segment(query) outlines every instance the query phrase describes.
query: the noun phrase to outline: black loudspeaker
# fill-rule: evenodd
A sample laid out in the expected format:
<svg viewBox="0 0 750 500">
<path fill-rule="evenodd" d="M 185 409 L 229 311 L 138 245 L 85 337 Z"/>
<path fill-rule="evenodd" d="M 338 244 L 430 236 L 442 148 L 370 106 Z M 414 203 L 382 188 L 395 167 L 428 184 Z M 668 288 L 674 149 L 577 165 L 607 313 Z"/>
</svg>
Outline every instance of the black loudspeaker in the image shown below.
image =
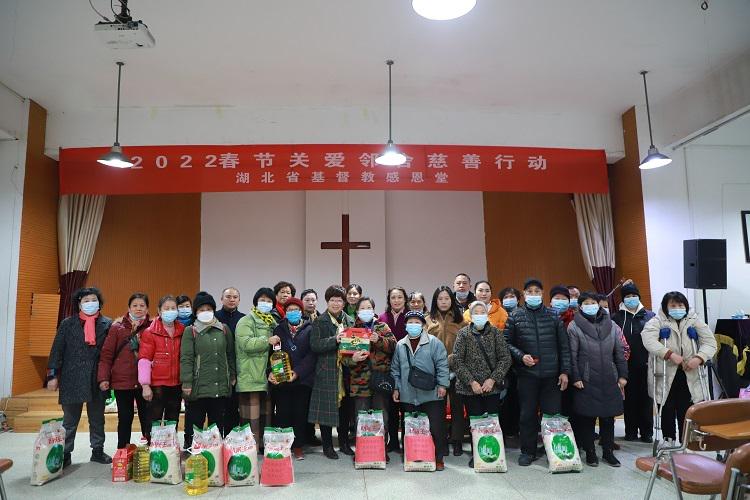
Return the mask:
<svg viewBox="0 0 750 500">
<path fill-rule="evenodd" d="M 727 281 L 726 244 L 726 239 L 699 239 L 695 240 L 684 240 L 683 244 L 684 256 L 684 287 L 690 289 L 727 289 Z"/>
</svg>

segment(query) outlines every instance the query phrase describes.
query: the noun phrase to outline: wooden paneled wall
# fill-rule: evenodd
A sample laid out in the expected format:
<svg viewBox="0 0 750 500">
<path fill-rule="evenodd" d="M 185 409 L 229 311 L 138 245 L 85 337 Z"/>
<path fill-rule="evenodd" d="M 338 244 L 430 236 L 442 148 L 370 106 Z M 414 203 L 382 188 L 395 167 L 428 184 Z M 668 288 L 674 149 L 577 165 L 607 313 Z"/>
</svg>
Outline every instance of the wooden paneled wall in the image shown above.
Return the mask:
<svg viewBox="0 0 750 500">
<path fill-rule="evenodd" d="M 485 238 L 486 242 L 488 277 L 496 294 L 507 285 L 521 289 L 526 278 L 535 277 L 543 281 L 546 291 L 556 284 L 576 284 L 583 290 L 594 289 L 583 264 L 575 216 L 570 195 L 546 193 L 516 193 L 484 192 Z M 549 296 L 545 293 L 545 304 Z M 481 277 L 472 277 L 475 281 Z"/>
<path fill-rule="evenodd" d="M 34 293 L 54 294 L 58 291 L 57 215 L 59 194 L 58 163 L 44 155 L 46 110 L 32 100 L 30 107 L 21 228 L 20 233 L 19 270 L 17 292 L 12 393 L 14 395 L 40 389 L 43 385 L 46 373 L 47 357 L 32 357 L 29 351 L 29 339 L 34 333 L 30 327 L 32 297 Z"/>
<path fill-rule="evenodd" d="M 86 284 L 99 287 L 104 295 L 103 313 L 113 318 L 123 315 L 127 310 L 127 298 L 134 292 L 144 292 L 148 294 L 151 302 L 150 313 L 156 313 L 159 298 L 164 295 L 186 293 L 192 297 L 198 290 L 200 278 L 201 214 L 201 194 L 172 194 L 159 195 L 110 196 L 107 200 L 95 253 Z M 231 237 L 231 229 L 227 228 L 227 237 Z"/>
<path fill-rule="evenodd" d="M 647 308 L 652 308 L 652 298 L 650 294 L 650 284 L 641 177 L 639 166 L 640 162 L 637 134 L 635 108 L 631 108 L 622 115 L 625 150 L 625 157 L 609 167 L 609 178 L 614 227 L 616 260 L 616 280 L 621 277 L 632 278 L 640 290 L 642 302 Z M 619 304 L 620 294 L 616 293 L 616 300 Z"/>
</svg>

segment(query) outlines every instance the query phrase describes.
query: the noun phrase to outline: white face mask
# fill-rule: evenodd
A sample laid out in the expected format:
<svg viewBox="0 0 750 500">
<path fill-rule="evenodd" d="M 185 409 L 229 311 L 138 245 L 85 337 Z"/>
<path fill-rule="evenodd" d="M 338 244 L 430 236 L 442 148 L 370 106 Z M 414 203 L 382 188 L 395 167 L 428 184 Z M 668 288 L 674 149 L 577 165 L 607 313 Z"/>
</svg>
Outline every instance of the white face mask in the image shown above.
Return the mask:
<svg viewBox="0 0 750 500">
<path fill-rule="evenodd" d="M 197 314 L 197 320 L 203 323 L 210 323 L 214 318 L 214 312 L 209 310 L 210 311 L 202 311 Z"/>
</svg>

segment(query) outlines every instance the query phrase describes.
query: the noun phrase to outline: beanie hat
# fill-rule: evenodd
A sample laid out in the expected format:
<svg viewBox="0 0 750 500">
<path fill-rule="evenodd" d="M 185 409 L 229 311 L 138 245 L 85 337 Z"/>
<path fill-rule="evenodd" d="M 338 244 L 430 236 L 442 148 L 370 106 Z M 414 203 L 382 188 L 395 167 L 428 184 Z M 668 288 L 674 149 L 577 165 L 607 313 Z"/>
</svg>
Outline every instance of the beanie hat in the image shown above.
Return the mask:
<svg viewBox="0 0 750 500">
<path fill-rule="evenodd" d="M 215 312 L 216 308 L 216 303 L 212 295 L 204 291 L 199 291 L 196 295 L 193 301 L 193 310 L 194 314 L 200 307 L 204 305 L 209 305 Z"/>
<path fill-rule="evenodd" d="M 291 305 L 295 305 L 301 309 L 299 310 L 304 310 L 304 306 L 303 302 L 299 299 L 295 297 L 290 297 L 283 306 L 285 311 Z"/>
<path fill-rule="evenodd" d="M 567 298 L 570 299 L 570 294 L 568 288 L 562 285 L 555 285 L 550 291 L 550 298 L 554 297 L 556 295 L 563 295 Z"/>
<path fill-rule="evenodd" d="M 623 300 L 627 295 L 636 294 L 640 300 L 641 296 L 639 290 L 635 284 L 633 283 L 629 283 L 631 284 L 624 285 L 622 286 L 621 291 L 621 296 Z"/>
<path fill-rule="evenodd" d="M 528 289 L 531 286 L 537 286 L 541 289 L 543 289 L 543 287 L 542 283 L 539 279 L 535 278 L 528 278 L 524 283 L 524 290 Z"/>
<path fill-rule="evenodd" d="M 411 318 L 415 318 L 419 319 L 422 323 L 426 325 L 426 320 L 424 315 L 421 311 L 415 310 L 411 310 L 406 313 L 404 317 L 406 322 L 407 321 Z"/>
</svg>

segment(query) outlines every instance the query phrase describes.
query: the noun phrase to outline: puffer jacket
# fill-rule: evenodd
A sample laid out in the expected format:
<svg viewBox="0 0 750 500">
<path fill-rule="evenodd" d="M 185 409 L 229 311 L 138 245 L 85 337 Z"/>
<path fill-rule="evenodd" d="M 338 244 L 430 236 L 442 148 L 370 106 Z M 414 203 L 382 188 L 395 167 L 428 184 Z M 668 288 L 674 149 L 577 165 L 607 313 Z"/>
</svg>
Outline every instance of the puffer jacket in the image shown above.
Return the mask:
<svg viewBox="0 0 750 500">
<path fill-rule="evenodd" d="M 252 311 L 238 321 L 235 336 L 237 377 L 236 392 L 262 392 L 267 390 L 267 370 L 270 348 L 268 341 L 277 325 L 275 322 L 267 324 L 254 312 Z"/>
<path fill-rule="evenodd" d="M 489 302 L 488 322 L 502 333 L 508 317 L 508 314 L 503 307 L 499 299 L 493 298 Z M 467 323 L 471 323 L 471 316 L 470 312 L 467 308 L 463 314 L 464 321 Z"/>
<path fill-rule="evenodd" d="M 111 389 L 120 390 L 134 389 L 139 387 L 137 361 L 141 334 L 152 322 L 147 314 L 144 320 L 134 329 L 128 314 L 124 316 L 114 321 L 104 342 L 99 361 L 97 379 L 99 383 L 105 381 L 109 382 Z"/>
<path fill-rule="evenodd" d="M 186 400 L 227 397 L 232 394 L 232 382 L 236 380 L 236 372 L 234 338 L 232 331 L 216 319 L 210 324 L 205 324 L 196 320 L 194 324 L 187 328 L 184 333 L 181 345 L 180 370 L 180 380 L 184 389 L 191 388 L 192 392 Z"/>
<path fill-rule="evenodd" d="M 629 366 L 634 367 L 646 367 L 648 362 L 649 354 L 643 344 L 641 336 L 646 323 L 656 315 L 641 304 L 640 303 L 635 314 L 629 312 L 625 306 L 621 303 L 618 311 L 613 315 L 612 319 L 622 330 L 625 338 L 630 348 L 630 357 L 628 361 Z"/>
<path fill-rule="evenodd" d="M 509 317 L 504 332 L 504 336 L 512 356 L 516 363 L 516 369 L 519 376 L 528 376 L 540 378 L 557 377 L 563 373 L 569 375 L 571 365 L 568 335 L 565 331 L 562 323 L 555 312 L 542 306 L 534 310 L 525 305 L 514 310 Z M 528 367 L 521 361 L 525 354 L 539 357 L 539 362 L 532 367 Z"/>
<path fill-rule="evenodd" d="M 654 373 L 654 361 L 657 360 L 657 375 L 662 373 L 662 363 L 669 351 L 678 354 L 686 360 L 695 355 L 701 358 L 704 363 L 713 357 L 717 349 L 717 343 L 713 334 L 705 323 L 698 316 L 694 311 L 689 311 L 686 317 L 678 322 L 672 318 L 665 315 L 663 311 L 659 310 L 657 315 L 646 323 L 641 336 L 645 347 L 651 355 L 648 361 L 649 373 Z M 703 393 L 698 369 L 685 372 L 692 402 L 696 403 L 705 400 Z M 648 376 L 649 395 L 659 403 L 663 403 L 665 399 L 662 394 L 662 385 L 660 381 L 654 388 L 654 377 Z M 671 360 L 666 360 L 666 394 L 668 395 L 678 368 Z M 693 342 L 687 334 L 690 327 L 694 327 L 698 335 L 698 350 L 694 348 Z M 665 346 L 659 339 L 659 333 L 662 328 L 669 328 L 670 334 Z"/>
<path fill-rule="evenodd" d="M 139 382 L 156 386 L 180 386 L 180 365 L 181 341 L 185 326 L 178 321 L 174 321 L 174 332 L 171 337 L 165 328 L 161 318 L 157 318 L 142 332 L 139 353 L 139 360 L 146 360 L 151 363 L 150 378 L 141 377 L 139 372 Z"/>
</svg>

